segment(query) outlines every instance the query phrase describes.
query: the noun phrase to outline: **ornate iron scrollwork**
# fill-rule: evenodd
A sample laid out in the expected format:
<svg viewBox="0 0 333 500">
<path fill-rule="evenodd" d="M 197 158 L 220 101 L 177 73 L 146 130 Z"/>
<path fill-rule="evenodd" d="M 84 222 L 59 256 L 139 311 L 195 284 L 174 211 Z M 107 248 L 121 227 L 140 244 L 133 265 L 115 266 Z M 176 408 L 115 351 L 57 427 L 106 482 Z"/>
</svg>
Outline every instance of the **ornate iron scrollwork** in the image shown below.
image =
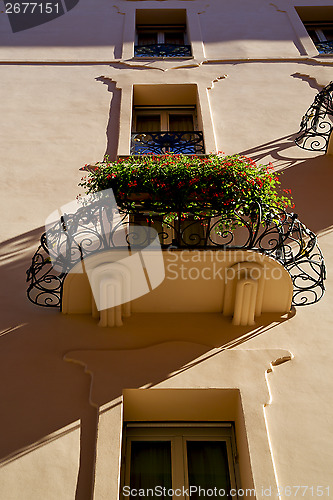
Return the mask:
<svg viewBox="0 0 333 500">
<path fill-rule="evenodd" d="M 61 307 L 62 289 L 64 279 L 68 272 L 59 272 L 53 268 L 47 245 L 45 232 L 41 237 L 41 243 L 34 255 L 32 259 L 32 263 L 30 267 L 27 271 L 27 282 L 30 282 L 27 292 L 29 300 L 37 305 L 48 307 Z"/>
<path fill-rule="evenodd" d="M 131 154 L 148 154 L 152 153 L 157 154 L 162 154 L 168 152 L 179 154 L 204 154 L 205 152 L 203 137 L 203 133 L 200 131 L 179 131 L 177 132 L 134 132 L 131 136 Z"/>
<path fill-rule="evenodd" d="M 315 45 L 320 55 L 321 54 L 333 54 L 333 41 L 324 41 L 322 42 L 316 42 Z"/>
<path fill-rule="evenodd" d="M 253 250 L 271 256 L 283 265 L 290 274 L 294 286 L 293 305 L 301 306 L 315 303 L 324 295 L 325 266 L 323 256 L 317 242 L 317 237 L 299 221 L 296 214 L 267 209 L 256 203 L 251 207 L 238 207 L 227 217 L 207 209 L 207 203 L 192 213 L 184 212 L 185 207 L 179 207 L 178 211 L 172 214 L 161 211 L 152 212 L 149 208 L 149 200 L 136 201 L 129 200 L 123 203 L 116 220 L 113 212 L 107 205 L 98 203 L 81 208 L 74 214 L 64 216 L 61 221 L 49 228 L 47 238 L 44 232 L 41 238 L 41 243 L 33 257 L 31 266 L 27 272 L 27 281 L 29 285 L 27 292 L 29 299 L 35 304 L 50 307 L 61 307 L 63 281 L 74 265 L 90 255 L 116 248 L 125 248 L 132 243 L 131 226 L 140 224 L 143 229 L 143 240 L 135 243 L 136 247 L 144 247 L 148 244 L 144 237 L 144 227 L 154 227 L 158 232 L 162 248 L 223 249 L 234 249 Z M 125 227 L 126 240 L 119 240 L 118 230 Z"/>
<path fill-rule="evenodd" d="M 300 148 L 312 151 L 327 151 L 329 141 L 333 128 L 333 82 L 332 82 L 317 94 L 312 104 L 303 117 L 300 126 L 300 130 L 295 140 L 295 142 Z"/>
<path fill-rule="evenodd" d="M 177 57 L 191 57 L 191 45 L 167 44 L 151 44 L 147 45 L 136 45 L 134 48 L 134 57 L 166 57 L 170 58 Z"/>
</svg>

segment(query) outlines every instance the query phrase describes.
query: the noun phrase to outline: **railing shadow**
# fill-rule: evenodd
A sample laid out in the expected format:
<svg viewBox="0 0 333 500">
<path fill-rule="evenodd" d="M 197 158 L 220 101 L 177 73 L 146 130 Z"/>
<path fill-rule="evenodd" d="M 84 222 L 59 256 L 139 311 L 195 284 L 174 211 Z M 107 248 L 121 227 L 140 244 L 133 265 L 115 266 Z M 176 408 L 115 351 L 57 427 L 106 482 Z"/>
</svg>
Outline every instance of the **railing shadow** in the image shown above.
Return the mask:
<svg viewBox="0 0 333 500">
<path fill-rule="evenodd" d="M 281 177 L 281 183 L 283 188 L 291 188 L 295 211 L 304 224 L 312 231 L 319 233 L 332 226 L 333 222 L 333 199 L 331 193 L 331 188 L 333 177 L 333 156 L 322 154 L 305 152 L 297 147 L 294 142 L 296 134 L 277 139 L 248 150 L 242 151 L 245 156 L 249 156 L 257 162 L 268 162 L 273 160 L 273 165 L 284 171 Z M 289 157 L 284 155 L 289 150 Z"/>
<path fill-rule="evenodd" d="M 108 386 L 105 396 L 106 400 L 121 395 L 123 388 L 144 383 L 150 385 L 167 379 L 170 374 L 183 369 L 197 358 L 198 351 L 203 354 L 237 341 L 238 336 L 258 335 L 272 324 L 272 317 L 263 318 L 260 331 L 251 327 L 232 328 L 229 320 L 218 314 L 213 318 L 204 314 L 194 327 L 189 326 L 187 317 L 172 315 L 153 320 L 133 315 L 127 325 L 118 329 L 99 328 L 90 316 L 65 316 L 55 310 L 36 307 L 27 300 L 26 294 L 25 271 L 30 266 L 31 250 L 37 243 L 43 228 L 39 228 L 2 243 L 0 265 L 2 280 L 2 311 L 0 327 L 1 341 L 0 360 L 6 382 L 2 388 L 2 404 L 5 409 L 0 415 L 0 423 L 3 433 L 0 449 L 3 464 L 9 464 L 48 444 L 53 433 L 77 421 L 81 422 L 81 448 L 76 500 L 90 500 L 93 488 L 97 411 L 89 404 L 90 390 L 90 377 L 84 374 L 80 365 L 63 361 L 69 351 L 111 351 L 131 348 L 135 358 L 136 349 L 148 346 L 172 344 L 174 354 L 164 359 L 159 366 L 151 365 L 139 376 L 134 371 L 130 372 L 131 380 L 115 378 L 110 365 L 106 364 L 103 369 L 104 386 Z M 203 331 L 207 330 L 207 317 L 213 320 L 222 330 L 212 327 L 203 340 Z M 177 354 L 177 344 L 185 341 L 190 348 Z M 167 320 L 163 335 L 157 334 L 156 326 Z M 223 330 L 223 325 L 229 324 L 228 328 Z M 192 344 L 200 347 L 191 348 Z"/>
<path fill-rule="evenodd" d="M 262 165 L 271 162 L 275 168 L 276 167 L 285 169 L 290 167 L 295 166 L 304 161 L 304 153 L 297 149 L 294 142 L 297 135 L 296 133 L 279 138 L 249 149 L 241 151 L 240 154 L 251 158 Z"/>
<path fill-rule="evenodd" d="M 76 421 L 81 421 L 81 444 L 80 465 L 77 485 L 76 500 L 90 500 L 93 488 L 97 410 L 89 404 L 91 378 L 84 374 L 81 365 L 63 361 L 68 352 L 84 352 L 101 351 L 105 358 L 100 367 L 103 382 L 100 386 L 100 402 L 107 402 L 121 395 L 123 388 L 144 386 L 150 387 L 198 364 L 199 355 L 212 356 L 223 350 L 245 345 L 249 340 L 266 334 L 293 317 L 294 311 L 284 317 L 263 315 L 254 327 L 232 327 L 222 315 L 208 316 L 211 328 L 207 329 L 207 315 L 197 316 L 195 323 L 192 316 L 162 315 L 155 319 L 155 329 L 144 315 L 131 317 L 122 329 L 97 328 L 94 319 L 81 315 L 63 316 L 56 310 L 39 308 L 27 301 L 26 292 L 25 273 L 30 264 L 33 251 L 44 228 L 37 228 L 1 244 L 0 267 L 1 272 L 2 310 L 0 322 L 1 360 L 4 376 L 1 399 L 4 410 L 0 415 L 0 424 L 3 431 L 0 454 L 9 463 L 47 444 L 52 433 Z M 291 188 L 298 215 L 311 230 L 324 234 L 333 224 L 331 187 L 333 178 L 332 157 L 322 155 L 318 156 L 286 158 L 285 153 L 291 145 L 293 136 L 287 136 L 242 153 L 252 156 L 257 161 L 269 155 L 277 161 L 284 163 L 283 186 Z M 130 346 L 135 359 L 136 350 L 161 344 L 161 359 L 155 359 L 153 365 L 146 365 L 140 373 L 133 367 L 122 379 L 119 373 L 116 378 L 108 356 L 116 351 L 125 350 Z M 163 345 L 173 345 L 173 356 L 164 356 Z M 186 342 L 189 348 L 178 353 L 177 346 L 178 342 Z M 163 335 L 159 325 L 163 325 Z"/>
</svg>

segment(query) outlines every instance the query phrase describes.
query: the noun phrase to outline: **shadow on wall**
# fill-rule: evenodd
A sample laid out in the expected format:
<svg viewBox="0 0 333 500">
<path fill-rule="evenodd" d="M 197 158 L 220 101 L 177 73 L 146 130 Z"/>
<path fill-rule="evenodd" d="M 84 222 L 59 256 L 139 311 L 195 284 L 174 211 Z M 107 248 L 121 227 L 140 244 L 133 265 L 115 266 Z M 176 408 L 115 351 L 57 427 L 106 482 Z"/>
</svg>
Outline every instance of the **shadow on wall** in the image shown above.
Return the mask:
<svg viewBox="0 0 333 500">
<path fill-rule="evenodd" d="M 125 16 L 114 6 L 98 0 L 93 3 L 89 0 L 52 0 L 37 5 L 19 2 L 9 2 L 3 10 L 0 19 L 0 43 L 2 47 L 52 47 L 109 47 L 114 49 L 114 57 L 120 57 L 121 52 L 123 24 Z"/>
<path fill-rule="evenodd" d="M 1 388 L 2 411 L 0 417 L 0 425 L 2 432 L 0 456 L 5 458 L 0 462 L 10 463 L 49 443 L 49 435 L 71 423 L 81 419 L 81 439 L 93 446 L 91 452 L 86 453 L 80 465 L 78 491 L 90 491 L 93 478 L 94 440 L 97 419 L 96 410 L 88 404 L 90 380 L 78 367 L 63 362 L 62 358 L 69 345 L 76 347 L 78 343 L 87 347 L 91 345 L 91 335 L 89 341 L 78 331 L 69 331 L 65 326 L 58 311 L 50 309 L 37 308 L 27 300 L 25 277 L 29 262 L 44 228 L 39 228 L 0 244 L 1 293 L 0 361 L 3 374 Z M 76 498 L 88 499 L 87 493 Z"/>
<path fill-rule="evenodd" d="M 96 408 L 90 405 L 90 378 L 84 372 L 78 358 L 75 363 L 71 363 L 73 351 L 92 353 L 95 360 L 95 353 L 101 353 L 99 364 L 100 395 L 97 401 L 110 401 L 121 395 L 123 388 L 138 388 L 144 385 L 152 386 L 200 362 L 200 355 L 213 355 L 222 349 L 234 347 L 288 319 L 264 314 L 255 327 L 232 327 L 229 318 L 225 318 L 220 314 L 197 314 L 193 322 L 193 315 L 166 314 L 153 317 L 149 314 L 134 315 L 120 328 L 98 328 L 92 317 L 83 315 L 64 316 L 56 309 L 38 307 L 30 303 L 26 296 L 25 272 L 29 266 L 43 228 L 39 228 L 1 244 L 1 300 L 2 310 L 0 330 L 0 364 L 3 370 L 1 393 L 2 411 L 0 415 L 0 427 L 2 431 L 1 450 L 2 464 L 11 463 L 48 443 L 50 435 L 74 422 L 81 421 L 80 465 L 77 485 L 76 500 L 90 500 L 93 486 L 97 416 Z M 153 360 L 146 362 L 151 348 L 155 354 Z"/>
<path fill-rule="evenodd" d="M 121 92 L 121 90 L 116 87 L 116 83 L 106 78 L 102 77 L 99 77 L 95 80 L 108 86 L 108 91 L 112 94 L 109 113 L 109 118 L 107 127 L 106 131 L 107 141 L 107 145 L 105 155 L 108 155 L 111 161 L 116 160 L 119 136 L 120 118 Z"/>
<path fill-rule="evenodd" d="M 297 154 L 299 151 L 294 142 L 297 134 L 292 134 L 274 140 L 244 151 L 239 153 L 249 157 L 250 157 L 258 163 L 266 164 L 271 161 L 274 165 L 277 161 L 279 168 L 288 168 L 298 164 L 304 160 L 304 156 Z M 293 155 L 291 155 L 291 147 Z"/>
<path fill-rule="evenodd" d="M 8 7 L 2 21 L 3 25 L 1 30 L 5 35 L 1 41 L 1 46 L 34 46 L 45 47 L 49 46 L 80 47 L 109 46 L 116 45 L 118 40 L 122 40 L 122 28 L 125 16 L 117 6 L 98 0 L 93 3 L 89 0 L 51 0 L 42 7 L 33 9 L 30 5 L 24 9 L 25 3 L 15 2 L 16 7 Z M 236 1 L 234 6 L 225 10 L 223 14 L 224 30 L 220 29 L 220 10 L 216 11 L 212 9 L 200 13 L 200 19 L 205 45 L 234 41 L 239 42 L 241 46 L 248 41 L 292 41 L 301 54 L 305 52 L 287 17 L 276 12 L 275 6 L 269 7 L 263 22 L 256 9 L 250 6 L 239 6 Z M 8 4 L 15 6 L 13 2 Z"/>
<path fill-rule="evenodd" d="M 57 309 L 40 308 L 30 303 L 26 296 L 25 274 L 44 228 L 39 228 L 2 243 L 0 249 L 1 289 L 0 361 L 6 383 L 1 386 L 1 399 L 4 410 L 0 413 L 0 425 L 3 432 L 0 455 L 13 461 L 45 444 L 51 434 L 80 419 L 81 425 L 81 451 L 76 500 L 90 500 L 93 486 L 97 411 L 91 404 L 90 379 L 81 368 L 91 361 L 98 366 L 98 386 L 92 402 L 103 404 L 120 396 L 124 388 L 151 387 L 201 362 L 200 356 L 212 356 L 224 349 L 230 349 L 268 331 L 278 324 L 289 319 L 293 313 L 283 318 L 264 314 L 254 327 L 232 327 L 229 319 L 219 314 L 196 314 L 194 322 L 192 314 L 133 314 L 121 328 L 98 328 L 92 317 L 82 315 L 62 316 Z M 331 195 L 333 156 L 321 155 L 307 159 L 296 157 L 298 149 L 293 145 L 294 159 L 283 155 L 291 151 L 293 136 L 287 136 L 243 152 L 260 162 L 266 155 L 285 165 L 282 180 L 284 187 L 291 188 L 297 212 L 302 222 L 315 232 L 321 232 L 333 225 L 333 199 Z M 111 135 L 111 130 L 117 130 L 119 113 L 120 93 L 114 83 L 98 79 L 108 85 L 108 90 L 113 93 L 108 128 L 108 153 L 114 155 L 117 138 Z M 152 349 L 154 356 L 148 355 Z"/>
<path fill-rule="evenodd" d="M 303 158 L 297 154 L 300 150 L 294 143 L 295 135 L 289 135 L 242 152 L 245 156 L 249 156 L 259 163 L 268 163 L 269 157 L 273 158 L 273 167 L 278 161 L 278 167 L 282 167 L 283 173 L 281 180 L 282 188 L 286 188 L 291 189 L 296 212 L 302 222 L 315 233 L 319 233 L 329 228 L 333 225 L 333 198 L 331 193 L 332 189 L 333 175 L 333 156 L 322 153 L 316 156 L 310 152 L 311 158 Z M 292 157 L 285 155 L 288 149 L 288 155 L 294 156 Z"/>
<path fill-rule="evenodd" d="M 2 411 L 0 415 L 0 425 L 3 432 L 0 452 L 1 456 L 13 461 L 46 444 L 51 434 L 80 419 L 81 425 L 81 451 L 76 500 L 90 500 L 93 486 L 97 411 L 90 403 L 90 389 L 91 381 L 82 368 L 91 358 L 98 367 L 98 393 L 92 401 L 98 404 L 111 401 L 121 395 L 123 388 L 151 387 L 201 362 L 200 356 L 212 356 L 224 349 L 230 349 L 268 331 L 294 314 L 282 318 L 272 315 L 263 315 L 254 327 L 232 327 L 229 319 L 219 314 L 196 314 L 193 322 L 193 314 L 138 314 L 128 318 L 122 328 L 98 328 L 92 317 L 81 315 L 63 316 L 56 310 L 34 306 L 27 300 L 25 274 L 44 228 L 39 228 L 2 243 L 0 249 L 1 287 L 0 364 L 3 370 L 1 393 Z M 325 155 L 305 159 L 284 157 L 284 151 L 291 147 L 292 135 L 243 152 L 258 160 L 270 154 L 276 161 L 286 161 L 282 182 L 284 186 L 292 189 L 295 204 L 301 220 L 313 231 L 321 232 L 333 225 L 331 186 L 333 179 L 333 157 Z M 110 117 L 116 115 L 120 95 L 113 82 L 107 82 L 109 90 L 116 97 L 112 99 Z M 111 136 L 107 146 L 110 153 L 116 142 L 116 138 Z M 115 122 L 109 122 L 108 131 L 114 130 Z M 294 147 L 295 157 L 298 150 Z M 154 350 L 154 356 L 148 356 Z"/>
<path fill-rule="evenodd" d="M 306 226 L 317 234 L 324 231 L 333 225 L 333 199 L 332 195 L 333 173 L 333 156 L 329 155 L 322 155 L 317 157 L 305 160 L 297 165 L 284 171 L 282 181 L 284 186 L 291 188 L 294 202 L 296 207 L 295 210 L 299 215 L 300 219 Z"/>
<path fill-rule="evenodd" d="M 154 319 L 156 323 L 155 327 L 149 319 L 150 314 L 137 314 L 130 318 L 135 336 L 125 334 L 125 338 L 131 337 L 131 342 L 127 342 L 128 348 L 115 347 L 105 350 L 71 351 L 66 354 L 64 359 L 68 361 L 81 364 L 85 371 L 91 373 L 93 381 L 91 395 L 91 405 L 101 406 L 121 396 L 124 388 L 151 388 L 159 383 L 177 376 L 181 373 L 188 371 L 225 350 L 230 350 L 268 331 L 278 325 L 292 318 L 295 314 L 295 308 L 283 316 L 276 314 L 264 314 L 257 319 L 255 327 L 232 327 L 230 318 L 226 318 L 219 314 L 156 314 Z M 135 347 L 134 336 L 143 337 L 148 325 L 156 338 L 151 338 L 149 345 Z M 157 328 L 169 331 L 169 335 L 161 338 L 156 336 Z M 120 328 L 119 335 L 124 335 Z M 137 327 L 134 331 L 135 323 Z"/>
<path fill-rule="evenodd" d="M 17 4 L 14 9 L 10 4 L 6 5 L 6 11 L 11 27 L 13 33 L 29 29 L 49 22 L 65 14 L 75 7 L 79 2 L 79 0 L 64 0 L 65 6 L 65 11 L 61 2 L 54 3 L 50 2 L 48 5 L 48 9 L 40 7 L 39 9 L 34 9 L 31 7 L 24 8 L 23 4 L 21 10 L 21 4 Z"/>
</svg>

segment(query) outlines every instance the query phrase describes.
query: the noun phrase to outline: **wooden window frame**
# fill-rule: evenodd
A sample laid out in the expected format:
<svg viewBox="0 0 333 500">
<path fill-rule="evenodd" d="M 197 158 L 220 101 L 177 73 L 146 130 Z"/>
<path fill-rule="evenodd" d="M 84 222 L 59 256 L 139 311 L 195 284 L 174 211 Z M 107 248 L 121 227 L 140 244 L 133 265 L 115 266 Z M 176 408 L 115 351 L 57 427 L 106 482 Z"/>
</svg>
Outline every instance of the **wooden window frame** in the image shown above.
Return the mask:
<svg viewBox="0 0 333 500">
<path fill-rule="evenodd" d="M 133 112 L 132 132 L 136 132 L 136 121 L 138 116 L 151 115 L 160 115 L 161 118 L 160 123 L 160 131 L 165 132 L 170 131 L 169 122 L 169 116 L 178 114 L 180 115 L 187 114 L 192 116 L 193 120 L 193 131 L 198 131 L 198 123 L 196 111 L 196 106 L 185 106 L 184 107 L 178 106 L 173 107 L 169 106 L 135 106 Z"/>
<path fill-rule="evenodd" d="M 318 39 L 318 42 L 324 42 L 329 41 L 326 36 L 324 30 L 327 29 L 333 29 L 333 22 L 321 22 L 323 23 L 317 22 L 303 22 L 304 25 L 311 39 L 312 39 L 311 34 L 310 36 L 309 30 L 313 30 L 315 32 Z M 315 43 L 314 39 L 312 41 Z"/>
<path fill-rule="evenodd" d="M 165 34 L 168 32 L 182 32 L 184 38 L 183 41 L 183 45 L 188 45 L 188 40 L 187 33 L 185 25 L 137 25 L 136 28 L 135 41 L 135 45 L 139 45 L 138 37 L 139 33 L 157 33 L 157 44 L 165 44 Z"/>
<path fill-rule="evenodd" d="M 171 441 L 171 449 L 172 490 L 189 488 L 188 477 L 187 454 L 186 441 L 225 441 L 227 450 L 228 462 L 230 484 L 230 488 L 237 493 L 232 497 L 238 499 L 237 491 L 240 489 L 240 482 L 238 466 L 238 460 L 234 428 L 233 422 L 207 423 L 186 423 L 182 422 L 176 423 L 165 423 L 161 422 L 149 423 L 128 422 L 125 427 L 124 431 L 121 490 L 120 496 L 121 500 L 128 498 L 123 495 L 122 492 L 124 486 L 130 486 L 130 473 L 131 443 L 134 441 Z M 189 500 L 189 496 L 186 493 L 185 496 L 174 496 L 174 500 Z"/>
</svg>

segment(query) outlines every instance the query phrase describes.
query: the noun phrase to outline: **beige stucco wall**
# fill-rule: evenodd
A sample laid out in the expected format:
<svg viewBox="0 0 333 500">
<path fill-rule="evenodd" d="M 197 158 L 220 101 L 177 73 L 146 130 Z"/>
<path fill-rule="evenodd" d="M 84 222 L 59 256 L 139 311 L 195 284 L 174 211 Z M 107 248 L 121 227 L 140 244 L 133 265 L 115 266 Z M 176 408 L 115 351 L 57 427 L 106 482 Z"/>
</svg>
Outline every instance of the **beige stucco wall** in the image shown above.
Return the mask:
<svg viewBox="0 0 333 500">
<path fill-rule="evenodd" d="M 19 498 L 32 500 L 37 497 L 55 500 L 59 498 L 75 498 L 79 467 L 80 447 L 80 422 L 78 421 L 56 430 L 53 434 L 47 435 L 42 439 L 21 450 L 15 450 L 15 453 L 4 461 L 1 471 L 1 497 L 10 500 L 15 500 Z"/>
<path fill-rule="evenodd" d="M 238 391 L 242 407 L 234 413 L 236 421 L 243 417 L 245 426 L 239 429 L 239 447 L 250 456 L 251 474 L 243 472 L 244 485 L 250 483 L 251 475 L 259 498 L 262 484 L 332 486 L 332 364 L 330 358 L 332 342 L 332 292 L 330 266 L 333 259 L 331 194 L 333 157 L 299 150 L 292 142 L 301 118 L 317 92 L 332 79 L 333 57 L 319 56 L 294 10 L 294 4 L 332 6 L 332 0 L 281 1 L 212 1 L 208 3 L 197 0 L 92 2 L 82 0 L 69 13 L 43 26 L 12 34 L 5 13 L 0 13 L 0 71 L 2 135 L 1 163 L 1 338 L 0 363 L 2 370 L 0 426 L 2 430 L 0 484 L 6 500 L 45 499 L 90 500 L 95 482 L 95 499 L 116 498 L 118 487 L 124 396 L 127 389 L 213 389 Z M 254 327 L 235 327 L 219 313 L 134 313 L 121 328 L 103 329 L 88 315 L 61 315 L 57 310 L 38 308 L 27 301 L 25 275 L 48 214 L 77 196 L 81 165 L 103 159 L 104 153 L 128 155 L 133 85 L 154 85 L 155 92 L 167 85 L 191 84 L 197 87 L 198 105 L 208 151 L 243 152 L 261 163 L 272 162 L 275 168 L 283 171 L 283 186 L 292 189 L 298 215 L 318 235 L 328 268 L 327 293 L 319 304 L 298 309 L 285 316 L 263 314 Z M 132 59 L 134 8 L 186 8 L 188 13 L 188 26 L 194 49 L 194 59 L 158 61 Z M 274 366 L 279 357 L 289 356 L 290 361 Z"/>
</svg>

